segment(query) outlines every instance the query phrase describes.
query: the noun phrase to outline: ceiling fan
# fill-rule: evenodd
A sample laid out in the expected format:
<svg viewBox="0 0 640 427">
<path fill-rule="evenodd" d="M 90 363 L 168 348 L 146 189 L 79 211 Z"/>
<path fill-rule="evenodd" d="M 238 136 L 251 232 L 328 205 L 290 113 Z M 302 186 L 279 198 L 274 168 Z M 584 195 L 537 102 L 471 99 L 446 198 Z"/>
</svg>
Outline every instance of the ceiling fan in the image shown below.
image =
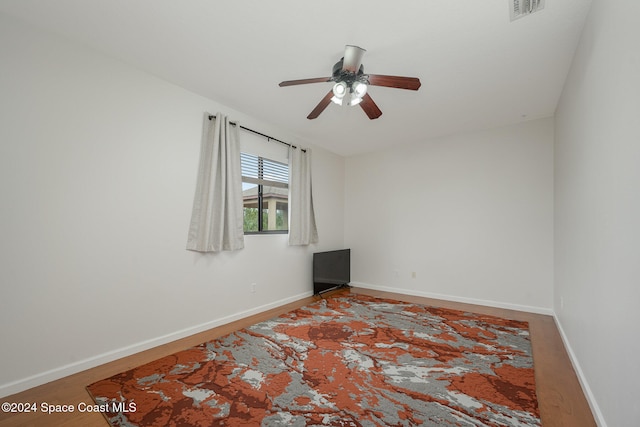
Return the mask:
<svg viewBox="0 0 640 427">
<path fill-rule="evenodd" d="M 335 82 L 332 89 L 318 104 L 306 118 L 315 119 L 322 113 L 331 102 L 342 105 L 346 102 L 347 105 L 359 105 L 371 120 L 381 116 L 382 112 L 367 92 L 368 85 L 379 86 L 411 90 L 418 90 L 421 85 L 419 78 L 371 74 L 365 74 L 362 63 L 362 59 L 366 50 L 352 45 L 346 45 L 344 57 L 334 65 L 331 77 L 324 77 L 285 81 L 278 83 L 280 87 L 323 82 Z"/>
</svg>

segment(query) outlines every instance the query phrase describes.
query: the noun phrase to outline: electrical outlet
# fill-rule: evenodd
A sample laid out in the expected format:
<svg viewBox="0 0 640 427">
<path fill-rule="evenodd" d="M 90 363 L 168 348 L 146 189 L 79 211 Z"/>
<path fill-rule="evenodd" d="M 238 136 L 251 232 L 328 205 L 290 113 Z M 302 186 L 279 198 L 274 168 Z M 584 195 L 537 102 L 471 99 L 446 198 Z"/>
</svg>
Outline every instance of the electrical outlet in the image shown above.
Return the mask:
<svg viewBox="0 0 640 427">
<path fill-rule="evenodd" d="M 251 293 L 255 293 L 256 291 L 256 283 L 252 283 L 251 286 Z"/>
<path fill-rule="evenodd" d="M 411 273 L 411 277 L 412 279 L 416 279 L 417 275 L 415 271 Z"/>
</svg>

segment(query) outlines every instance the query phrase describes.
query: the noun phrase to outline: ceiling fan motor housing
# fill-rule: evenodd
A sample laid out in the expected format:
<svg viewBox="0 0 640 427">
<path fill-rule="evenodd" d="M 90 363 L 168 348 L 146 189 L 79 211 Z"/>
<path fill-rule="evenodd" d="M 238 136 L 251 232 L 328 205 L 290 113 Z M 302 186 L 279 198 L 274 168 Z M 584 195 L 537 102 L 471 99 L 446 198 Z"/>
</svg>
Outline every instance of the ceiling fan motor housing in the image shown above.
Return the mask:
<svg viewBox="0 0 640 427">
<path fill-rule="evenodd" d="M 354 82 L 358 81 L 369 85 L 368 76 L 364 74 L 364 66 L 361 64 L 357 74 L 349 71 L 343 70 L 343 65 L 344 57 L 333 66 L 332 77 L 331 81 L 340 82 L 345 82 L 350 88 Z"/>
</svg>

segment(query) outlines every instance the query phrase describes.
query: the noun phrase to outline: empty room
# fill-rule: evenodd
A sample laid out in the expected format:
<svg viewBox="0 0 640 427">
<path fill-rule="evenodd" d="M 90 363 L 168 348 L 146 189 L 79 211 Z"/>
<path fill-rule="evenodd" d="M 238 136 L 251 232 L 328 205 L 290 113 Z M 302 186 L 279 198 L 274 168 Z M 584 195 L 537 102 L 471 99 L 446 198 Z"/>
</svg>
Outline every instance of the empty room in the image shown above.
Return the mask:
<svg viewBox="0 0 640 427">
<path fill-rule="evenodd" d="M 640 25 L 640 3 L 629 0 L 440 0 L 276 2 L 199 0 L 0 0 L 0 426 L 282 426 L 636 426 L 640 417 L 640 309 Z"/>
</svg>

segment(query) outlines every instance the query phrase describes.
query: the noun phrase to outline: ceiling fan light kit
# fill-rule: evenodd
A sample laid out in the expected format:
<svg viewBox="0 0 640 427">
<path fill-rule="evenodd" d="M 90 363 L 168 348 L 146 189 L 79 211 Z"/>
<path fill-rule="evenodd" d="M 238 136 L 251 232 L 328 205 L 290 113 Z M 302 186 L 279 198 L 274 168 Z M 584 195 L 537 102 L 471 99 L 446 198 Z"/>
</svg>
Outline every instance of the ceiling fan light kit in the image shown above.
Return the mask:
<svg viewBox="0 0 640 427">
<path fill-rule="evenodd" d="M 362 59 L 366 50 L 357 46 L 346 45 L 344 57 L 334 65 L 331 77 L 284 81 L 279 84 L 280 87 L 304 84 L 326 82 L 335 82 L 331 91 L 327 94 L 307 117 L 309 119 L 316 119 L 331 102 L 343 106 L 346 99 L 349 106 L 359 105 L 370 119 L 376 119 L 383 114 L 368 93 L 368 85 L 379 86 L 412 90 L 418 90 L 421 85 L 420 80 L 414 77 L 407 77 L 365 74 Z"/>
<path fill-rule="evenodd" d="M 343 99 L 349 94 L 350 99 L 347 105 L 351 106 L 359 104 L 367 91 L 367 84 L 360 81 L 354 81 L 349 87 L 345 81 L 338 81 L 333 87 L 333 92 L 334 96 L 330 100 L 338 105 L 343 105 Z"/>
</svg>

